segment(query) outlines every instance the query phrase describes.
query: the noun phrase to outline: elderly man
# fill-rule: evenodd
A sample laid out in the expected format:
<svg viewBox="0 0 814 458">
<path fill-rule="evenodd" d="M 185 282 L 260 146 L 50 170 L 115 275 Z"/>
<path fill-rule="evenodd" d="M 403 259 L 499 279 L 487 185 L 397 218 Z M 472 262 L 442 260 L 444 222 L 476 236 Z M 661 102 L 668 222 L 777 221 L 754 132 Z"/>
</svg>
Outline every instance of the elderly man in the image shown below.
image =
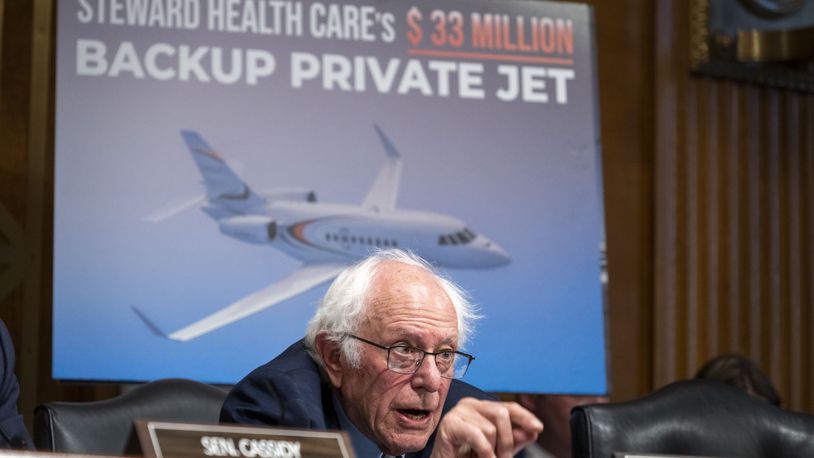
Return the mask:
<svg viewBox="0 0 814 458">
<path fill-rule="evenodd" d="M 469 335 L 475 314 L 472 306 L 454 284 L 436 274 L 428 264 L 416 256 L 397 250 L 378 252 L 341 273 L 331 286 L 308 326 L 305 339 L 293 345 L 275 359 L 255 370 L 235 386 L 225 401 L 221 414 L 222 422 L 291 426 L 304 428 L 341 429 L 348 431 L 358 458 L 408 454 L 425 457 L 477 456 L 507 458 L 536 438 L 543 426 L 533 414 L 516 404 L 491 401 L 485 393 L 456 379 L 463 377 L 473 357 L 459 350 Z"/>
</svg>

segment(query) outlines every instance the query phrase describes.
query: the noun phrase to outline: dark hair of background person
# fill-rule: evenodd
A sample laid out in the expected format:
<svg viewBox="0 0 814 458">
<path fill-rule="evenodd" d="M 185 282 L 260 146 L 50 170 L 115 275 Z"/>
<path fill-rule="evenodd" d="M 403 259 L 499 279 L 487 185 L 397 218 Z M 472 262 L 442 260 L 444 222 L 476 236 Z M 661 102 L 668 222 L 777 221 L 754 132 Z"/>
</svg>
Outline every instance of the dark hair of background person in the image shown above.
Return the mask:
<svg viewBox="0 0 814 458">
<path fill-rule="evenodd" d="M 708 361 L 697 373 L 695 378 L 719 381 L 736 387 L 755 397 L 763 399 L 776 406 L 781 406 L 782 402 L 780 397 L 768 377 L 753 360 L 737 354 L 724 354 Z"/>
<path fill-rule="evenodd" d="M 570 418 L 571 411 L 574 407 L 587 404 L 606 403 L 610 400 L 606 396 L 584 395 L 527 394 L 516 394 L 514 399 L 523 406 L 532 411 L 544 424 L 544 430 L 538 437 L 536 445 L 542 448 L 545 452 L 534 451 L 532 446 L 526 448 L 524 452 L 525 458 L 539 458 L 552 456 L 559 458 L 571 458 L 572 452 Z"/>
</svg>

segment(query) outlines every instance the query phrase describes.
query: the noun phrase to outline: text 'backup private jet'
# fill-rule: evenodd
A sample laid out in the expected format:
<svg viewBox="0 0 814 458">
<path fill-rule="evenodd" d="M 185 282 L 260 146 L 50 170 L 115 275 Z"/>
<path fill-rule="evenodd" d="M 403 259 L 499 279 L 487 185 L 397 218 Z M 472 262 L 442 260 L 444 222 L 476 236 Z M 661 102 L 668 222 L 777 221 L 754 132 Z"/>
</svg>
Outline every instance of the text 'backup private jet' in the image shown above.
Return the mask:
<svg viewBox="0 0 814 458">
<path fill-rule="evenodd" d="M 374 126 L 387 154 L 386 161 L 361 205 L 334 204 L 317 202 L 313 191 L 298 189 L 282 189 L 259 195 L 239 178 L 218 153 L 195 131 L 181 131 L 182 136 L 203 178 L 206 198 L 195 201 L 202 203 L 201 210 L 216 221 L 221 233 L 248 243 L 271 246 L 303 262 L 302 266 L 276 282 L 244 297 L 212 314 L 170 334 L 164 334 L 138 310 L 134 310 L 154 332 L 173 340 L 187 341 L 272 306 L 333 279 L 348 265 L 366 256 L 376 249 L 398 248 L 412 251 L 436 266 L 463 269 L 493 268 L 509 264 L 510 258 L 504 250 L 484 236 L 471 231 L 462 221 L 446 215 L 435 213 L 397 209 L 396 203 L 402 167 L 400 154 L 378 126 Z M 148 219 L 158 222 L 184 208 L 159 211 Z"/>
</svg>

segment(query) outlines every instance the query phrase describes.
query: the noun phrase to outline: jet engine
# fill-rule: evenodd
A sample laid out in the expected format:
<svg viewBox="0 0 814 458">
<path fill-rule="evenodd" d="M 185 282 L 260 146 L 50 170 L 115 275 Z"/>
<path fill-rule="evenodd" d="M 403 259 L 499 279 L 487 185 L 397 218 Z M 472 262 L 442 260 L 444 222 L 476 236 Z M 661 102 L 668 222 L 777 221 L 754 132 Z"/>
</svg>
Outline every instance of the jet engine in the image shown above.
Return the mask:
<svg viewBox="0 0 814 458">
<path fill-rule="evenodd" d="M 242 215 L 219 220 L 219 230 L 224 234 L 248 243 L 257 244 L 271 243 L 277 237 L 277 223 L 270 217 L 259 215 Z"/>
<path fill-rule="evenodd" d="M 307 188 L 299 187 L 286 187 L 282 188 L 277 188 L 269 190 L 265 190 L 261 193 L 266 199 L 268 201 L 283 201 L 300 202 L 313 203 L 317 200 L 315 191 Z"/>
</svg>

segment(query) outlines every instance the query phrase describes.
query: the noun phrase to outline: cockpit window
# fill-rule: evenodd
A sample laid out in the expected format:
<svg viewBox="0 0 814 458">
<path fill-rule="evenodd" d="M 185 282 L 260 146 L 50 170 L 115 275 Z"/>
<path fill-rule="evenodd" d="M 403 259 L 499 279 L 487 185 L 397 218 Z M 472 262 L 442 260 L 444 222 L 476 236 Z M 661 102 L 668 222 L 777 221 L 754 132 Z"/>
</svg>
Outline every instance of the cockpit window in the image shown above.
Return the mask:
<svg viewBox="0 0 814 458">
<path fill-rule="evenodd" d="M 476 236 L 470 229 L 465 229 L 452 234 L 447 234 L 439 236 L 439 245 L 450 245 L 466 244 L 472 241 Z"/>
</svg>

